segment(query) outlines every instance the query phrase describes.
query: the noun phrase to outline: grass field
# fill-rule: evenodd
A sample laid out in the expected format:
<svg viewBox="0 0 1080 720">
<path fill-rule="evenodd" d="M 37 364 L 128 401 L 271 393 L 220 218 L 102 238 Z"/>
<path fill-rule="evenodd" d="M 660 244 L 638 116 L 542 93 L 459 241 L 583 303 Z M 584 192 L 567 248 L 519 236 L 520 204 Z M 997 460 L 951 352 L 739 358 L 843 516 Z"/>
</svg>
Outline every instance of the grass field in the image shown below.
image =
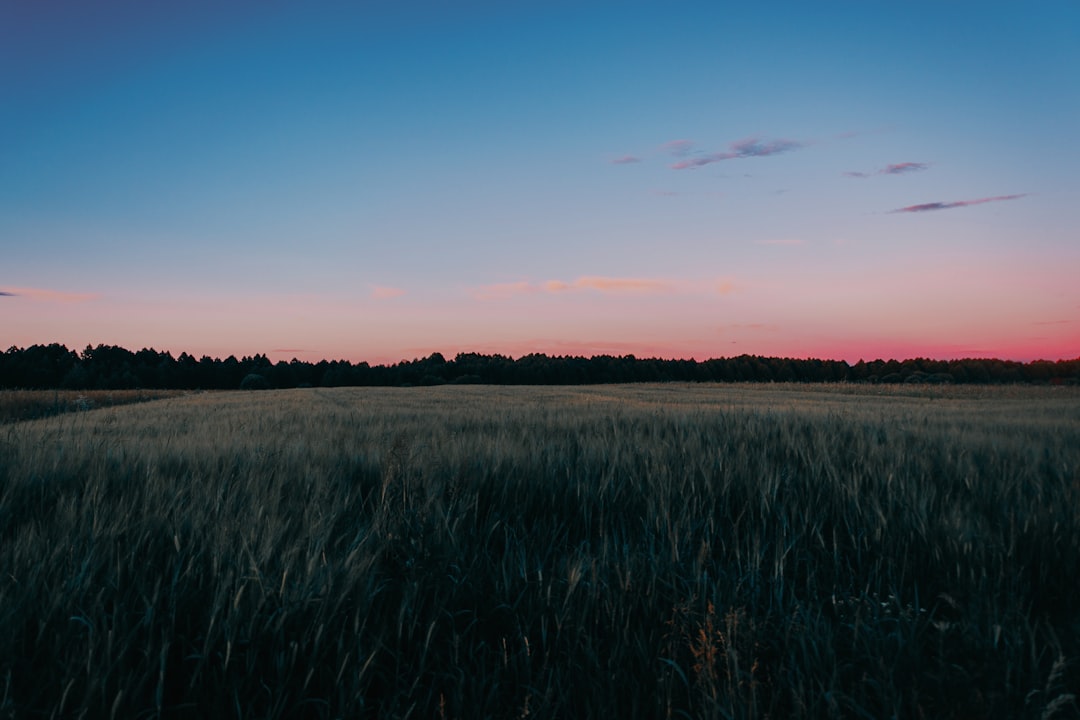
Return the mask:
<svg viewBox="0 0 1080 720">
<path fill-rule="evenodd" d="M 28 390 L 0 390 L 0 425 L 11 422 L 47 417 L 72 412 L 80 412 L 105 407 L 138 403 L 189 394 L 189 391 L 169 390 L 53 390 L 46 391 Z"/>
<path fill-rule="evenodd" d="M 207 393 L 0 426 L 0 710 L 6 717 L 327 717 L 499 718 L 1076 717 L 1080 669 L 1080 390 L 1069 388 L 861 386 L 639 385 L 579 388 L 446 387 Z"/>
</svg>

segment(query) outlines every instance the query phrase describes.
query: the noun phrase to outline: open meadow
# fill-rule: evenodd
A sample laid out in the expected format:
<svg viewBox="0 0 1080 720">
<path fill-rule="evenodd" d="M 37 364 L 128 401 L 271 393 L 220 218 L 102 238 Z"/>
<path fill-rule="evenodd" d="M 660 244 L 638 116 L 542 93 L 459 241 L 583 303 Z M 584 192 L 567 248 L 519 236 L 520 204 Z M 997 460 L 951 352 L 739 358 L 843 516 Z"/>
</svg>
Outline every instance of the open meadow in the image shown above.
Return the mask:
<svg viewBox="0 0 1080 720">
<path fill-rule="evenodd" d="M 669 384 L 573 387 L 350 388 L 204 393 L 0 425 L 0 713 L 5 717 L 515 718 L 1076 717 L 1080 670 L 1080 389 L 1061 387 Z"/>
</svg>

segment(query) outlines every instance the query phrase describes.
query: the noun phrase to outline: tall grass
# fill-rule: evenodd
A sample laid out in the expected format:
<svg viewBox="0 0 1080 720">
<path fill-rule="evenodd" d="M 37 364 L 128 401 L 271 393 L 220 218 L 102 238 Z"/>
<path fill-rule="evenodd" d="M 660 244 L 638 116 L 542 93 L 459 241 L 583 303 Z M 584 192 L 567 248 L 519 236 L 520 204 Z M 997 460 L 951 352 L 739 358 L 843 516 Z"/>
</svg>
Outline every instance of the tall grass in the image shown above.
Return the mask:
<svg viewBox="0 0 1080 720">
<path fill-rule="evenodd" d="M 587 388 L 322 389 L 201 395 L 8 425 L 0 438 L 0 712 L 19 717 L 591 717 L 750 718 L 779 717 L 1074 717 L 1080 672 L 1080 395 L 1073 389 L 897 388 L 879 395 L 847 387 L 664 386 Z"/>
<path fill-rule="evenodd" d="M 57 415 L 72 412 L 85 411 L 101 407 L 131 404 L 184 395 L 190 391 L 167 390 L 0 390 L 0 424 Z"/>
</svg>

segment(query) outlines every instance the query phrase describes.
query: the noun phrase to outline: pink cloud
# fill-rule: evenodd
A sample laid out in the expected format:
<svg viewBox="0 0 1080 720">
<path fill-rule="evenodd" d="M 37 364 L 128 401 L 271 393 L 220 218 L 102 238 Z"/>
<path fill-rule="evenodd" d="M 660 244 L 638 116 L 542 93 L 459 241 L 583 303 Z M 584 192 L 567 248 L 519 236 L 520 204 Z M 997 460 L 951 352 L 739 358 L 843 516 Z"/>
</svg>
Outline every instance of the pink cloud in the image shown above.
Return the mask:
<svg viewBox="0 0 1080 720">
<path fill-rule="evenodd" d="M 380 286 L 374 286 L 371 293 L 371 297 L 375 299 L 389 299 L 399 297 L 405 295 L 406 291 L 402 289 L 392 287 Z"/>
<path fill-rule="evenodd" d="M 524 281 L 508 283 L 499 283 L 480 287 L 471 291 L 471 295 L 478 300 L 499 300 L 508 298 L 519 295 L 534 294 L 540 290 L 536 286 Z"/>
<path fill-rule="evenodd" d="M 541 286 L 542 290 L 551 293 L 556 293 L 565 292 L 574 289 L 572 285 L 562 281 L 553 280 L 546 282 Z"/>
<path fill-rule="evenodd" d="M 596 291 L 605 294 L 615 293 L 632 294 L 653 294 L 672 290 L 673 284 L 663 280 L 636 278 L 619 278 L 596 276 L 583 276 L 571 281 L 551 280 L 538 284 L 529 283 L 524 281 L 487 286 L 472 294 L 479 299 L 499 299 L 515 295 L 523 295 L 540 293 L 551 294 L 559 294 L 589 290 Z"/>
<path fill-rule="evenodd" d="M 499 300 L 517 296 L 540 294 L 557 295 L 584 292 L 591 292 L 607 295 L 652 295 L 671 294 L 692 295 L 713 294 L 726 295 L 735 291 L 736 287 L 732 280 L 723 279 L 713 282 L 672 281 L 663 279 L 647 278 L 592 276 L 581 276 L 571 281 L 551 280 L 540 283 L 523 281 L 482 286 L 471 291 L 471 295 L 477 300 Z"/>
<path fill-rule="evenodd" d="M 614 159 L 609 162 L 612 164 L 622 165 L 625 164 L 632 164 L 641 162 L 640 159 L 632 155 L 625 155 Z"/>
<path fill-rule="evenodd" d="M 783 153 L 803 148 L 805 144 L 794 140 L 780 139 L 764 142 L 757 138 L 752 137 L 731 143 L 727 152 L 715 153 L 700 156 L 681 161 L 671 165 L 672 169 L 680 170 L 697 168 L 713 163 L 733 159 L 743 158 L 764 157 Z"/>
<path fill-rule="evenodd" d="M 583 276 L 574 281 L 573 288 L 590 289 L 605 293 L 631 293 L 638 294 L 645 293 L 649 294 L 671 290 L 671 283 L 661 280 L 633 278 L 618 278 L 591 276 Z"/>
<path fill-rule="evenodd" d="M 720 280 L 715 284 L 714 289 L 717 295 L 727 295 L 733 293 L 737 289 L 735 284 L 729 280 Z"/>
<path fill-rule="evenodd" d="M 9 287 L 6 291 L 0 292 L 0 296 L 15 297 L 24 297 L 35 301 L 67 304 L 87 302 L 101 298 L 99 293 L 76 293 L 37 288 Z"/>
<path fill-rule="evenodd" d="M 997 202 L 1018 199 L 1026 196 L 1026 193 L 1002 196 L 998 196 L 969 200 L 950 202 L 938 202 L 926 203 L 908 206 L 890 211 L 892 213 L 906 213 L 923 212 L 950 209 L 970 206 L 993 202 Z"/>
</svg>

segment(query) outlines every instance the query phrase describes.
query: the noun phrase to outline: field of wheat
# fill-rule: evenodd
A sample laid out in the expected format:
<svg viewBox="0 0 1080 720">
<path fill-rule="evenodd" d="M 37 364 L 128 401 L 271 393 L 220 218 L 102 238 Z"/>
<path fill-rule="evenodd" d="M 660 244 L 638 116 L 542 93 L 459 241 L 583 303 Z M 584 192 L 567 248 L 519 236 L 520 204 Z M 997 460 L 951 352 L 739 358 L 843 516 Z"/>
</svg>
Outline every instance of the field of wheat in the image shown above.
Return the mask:
<svg viewBox="0 0 1080 720">
<path fill-rule="evenodd" d="M 190 391 L 172 390 L 139 390 L 0 390 L 0 425 L 11 422 L 47 417 L 66 413 L 87 411 L 99 408 L 131 404 L 190 394 Z"/>
<path fill-rule="evenodd" d="M 1072 388 L 684 385 L 565 388 L 452 386 L 399 389 L 350 388 L 201 394 L 0 425 L 0 713 L 7 717 L 513 718 L 1076 717 L 1080 667 L 1080 391 Z"/>
</svg>

